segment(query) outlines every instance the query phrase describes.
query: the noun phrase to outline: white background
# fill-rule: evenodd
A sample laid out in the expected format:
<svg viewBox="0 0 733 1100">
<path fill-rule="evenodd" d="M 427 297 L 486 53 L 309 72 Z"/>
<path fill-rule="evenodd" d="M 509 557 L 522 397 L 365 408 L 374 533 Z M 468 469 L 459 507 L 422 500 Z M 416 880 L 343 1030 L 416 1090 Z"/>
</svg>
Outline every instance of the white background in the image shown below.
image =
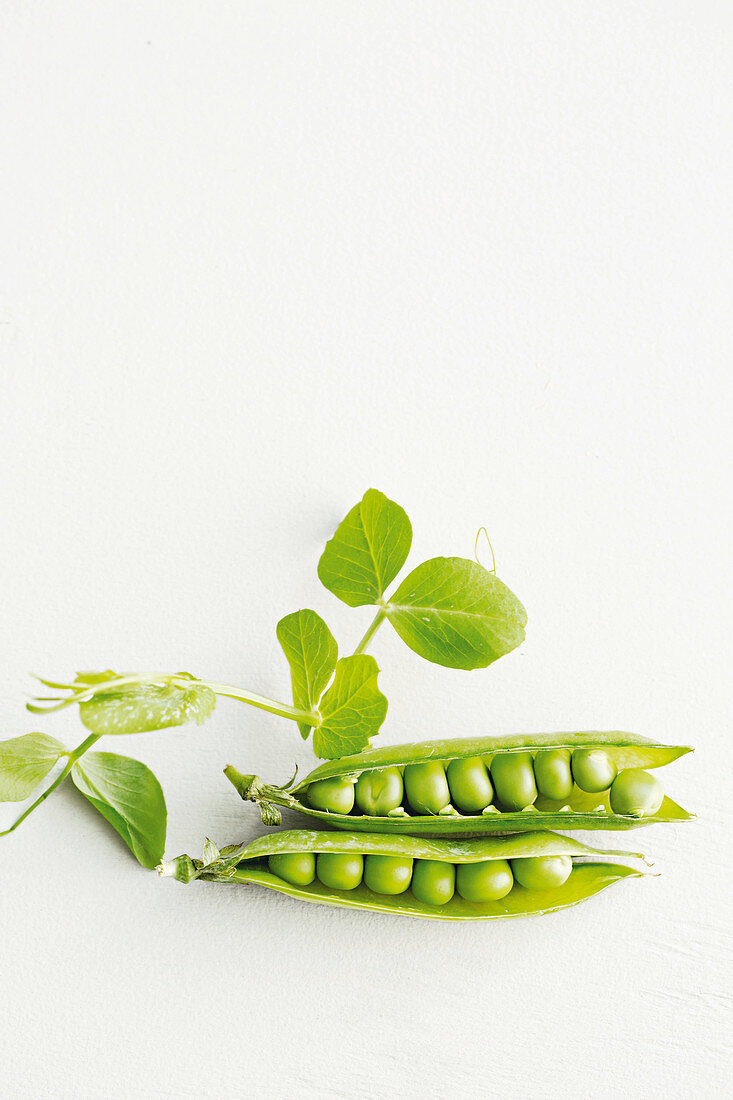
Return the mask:
<svg viewBox="0 0 733 1100">
<path fill-rule="evenodd" d="M 371 484 L 402 503 L 414 522 L 413 564 L 438 553 L 471 556 L 477 527 L 489 527 L 501 575 L 529 609 L 527 643 L 488 670 L 468 674 L 428 666 L 385 627 L 372 644 L 390 706 L 382 741 L 530 730 L 620 728 L 698 749 L 663 773 L 669 794 L 699 812 L 698 822 L 594 838 L 651 854 L 662 877 L 629 881 L 580 907 L 548 918 L 469 925 L 425 922 L 299 904 L 261 891 L 163 881 L 139 868 L 108 825 L 66 787 L 2 845 L 0 1091 L 5 1098 L 310 1097 L 721 1097 L 730 1074 L 730 713 L 730 563 L 726 412 L 730 360 L 731 12 L 727 3 L 484 2 L 46 3 L 6 0 L 2 13 L 2 287 L 0 298 L 2 373 L 2 732 L 9 737 L 38 728 L 75 744 L 84 734 L 72 710 L 40 721 L 23 710 L 29 670 L 62 677 L 79 668 L 182 669 L 286 699 L 289 677 L 273 631 L 279 617 L 302 606 L 318 609 L 349 653 L 372 617 L 369 609 L 348 610 L 317 583 L 316 560 L 338 521 Z M 293 724 L 223 700 L 210 723 L 102 744 L 145 760 L 162 779 L 169 805 L 168 855 L 255 836 L 262 829 L 220 773 L 229 761 L 277 782 L 311 759 Z"/>
</svg>

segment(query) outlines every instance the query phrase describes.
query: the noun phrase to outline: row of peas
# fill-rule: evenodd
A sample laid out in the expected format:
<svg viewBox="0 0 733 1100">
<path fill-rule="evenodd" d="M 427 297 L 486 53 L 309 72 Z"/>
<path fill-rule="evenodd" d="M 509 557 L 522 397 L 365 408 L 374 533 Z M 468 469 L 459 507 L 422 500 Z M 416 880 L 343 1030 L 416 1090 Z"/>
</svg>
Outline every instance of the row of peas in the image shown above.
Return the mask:
<svg viewBox="0 0 733 1100">
<path fill-rule="evenodd" d="M 351 891 L 363 882 L 373 893 L 393 896 L 405 893 L 409 889 L 417 900 L 429 905 L 440 906 L 447 904 L 456 893 L 465 900 L 476 903 L 501 900 L 512 890 L 515 881 L 527 889 L 546 890 L 561 886 L 571 875 L 573 864 L 570 856 L 552 856 L 519 858 L 509 861 L 500 859 L 458 864 L 436 860 L 407 858 L 372 854 L 320 853 L 292 853 L 271 855 L 268 860 L 270 872 L 291 885 L 308 886 L 317 878 L 327 888 L 340 891 Z"/>
<path fill-rule="evenodd" d="M 438 815 L 455 812 L 471 815 L 497 810 L 507 812 L 526 810 L 533 805 L 539 795 L 560 802 L 570 799 L 574 784 L 584 792 L 599 793 L 610 790 L 610 808 L 616 814 L 638 817 L 653 815 L 659 810 L 664 798 L 663 788 L 657 779 L 642 769 L 631 768 L 618 771 L 609 754 L 601 749 L 575 749 L 554 748 L 541 750 L 534 754 L 524 751 L 495 754 L 489 766 L 478 756 L 451 760 L 446 767 L 442 761 L 431 761 L 366 771 L 356 778 L 340 776 L 311 783 L 305 792 L 309 805 L 316 809 L 341 814 L 351 814 L 355 806 L 363 815 L 384 816 L 410 812 L 415 815 Z"/>
</svg>

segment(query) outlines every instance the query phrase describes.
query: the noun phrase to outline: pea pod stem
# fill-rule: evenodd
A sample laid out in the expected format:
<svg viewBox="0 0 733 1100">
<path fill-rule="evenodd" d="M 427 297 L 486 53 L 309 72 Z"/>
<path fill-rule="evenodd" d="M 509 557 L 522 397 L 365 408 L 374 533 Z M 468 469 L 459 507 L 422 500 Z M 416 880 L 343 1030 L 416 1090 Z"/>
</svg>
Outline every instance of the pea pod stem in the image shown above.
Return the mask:
<svg viewBox="0 0 733 1100">
<path fill-rule="evenodd" d="M 67 763 L 57 777 L 46 789 L 16 820 L 9 828 L 0 832 L 0 836 L 7 835 L 12 832 L 56 789 L 62 784 L 78 759 L 94 744 L 99 740 L 100 735 L 93 734 L 88 737 L 75 749 L 67 753 Z"/>
<path fill-rule="evenodd" d="M 269 786 L 265 784 L 255 775 L 241 773 L 234 765 L 227 765 L 224 769 L 224 773 L 244 800 L 249 800 L 254 797 L 265 797 L 269 793 L 282 793 L 282 789 Z"/>
<path fill-rule="evenodd" d="M 271 786 L 264 783 L 256 776 L 252 774 L 243 774 L 231 764 L 224 768 L 224 773 L 233 785 L 243 800 L 258 803 L 264 824 L 272 825 L 279 825 L 281 821 L 281 815 L 277 804 L 287 807 L 298 808 L 298 804 L 294 798 L 288 794 L 285 788 Z"/>
</svg>

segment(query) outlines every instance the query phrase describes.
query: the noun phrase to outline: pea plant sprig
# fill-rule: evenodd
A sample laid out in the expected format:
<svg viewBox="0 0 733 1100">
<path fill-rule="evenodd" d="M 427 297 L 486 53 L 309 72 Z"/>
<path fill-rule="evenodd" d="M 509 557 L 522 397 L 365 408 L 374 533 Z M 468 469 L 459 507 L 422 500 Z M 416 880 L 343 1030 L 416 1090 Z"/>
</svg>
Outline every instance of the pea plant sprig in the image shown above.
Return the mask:
<svg viewBox="0 0 733 1100">
<path fill-rule="evenodd" d="M 477 562 L 458 557 L 435 557 L 415 567 L 389 596 L 387 590 L 403 568 L 412 545 L 412 526 L 404 509 L 377 490 L 369 489 L 342 521 L 318 561 L 318 575 L 324 587 L 349 607 L 374 606 L 375 616 L 352 655 L 339 657 L 337 643 L 324 620 L 311 608 L 285 615 L 277 624 L 277 636 L 290 668 L 292 704 L 277 702 L 241 687 L 201 679 L 185 672 L 155 673 L 79 672 L 71 682 L 36 678 L 49 692 L 26 705 L 33 714 L 48 714 L 78 704 L 80 720 L 90 734 L 74 750 L 41 733 L 31 733 L 0 743 L 0 802 L 24 802 L 57 767 L 56 776 L 1 836 L 13 831 L 67 778 L 112 825 L 144 866 L 155 867 L 163 855 L 166 826 L 166 802 L 156 777 L 142 762 L 108 752 L 88 752 L 102 736 L 136 734 L 208 719 L 219 697 L 231 698 L 295 722 L 304 740 L 311 736 L 314 754 L 326 760 L 361 752 L 379 732 L 387 712 L 388 701 L 379 689 L 377 660 L 364 652 L 386 620 L 412 651 L 432 663 L 455 669 L 472 670 L 486 667 L 522 643 L 527 614 L 519 600 L 503 582 Z"/>
</svg>

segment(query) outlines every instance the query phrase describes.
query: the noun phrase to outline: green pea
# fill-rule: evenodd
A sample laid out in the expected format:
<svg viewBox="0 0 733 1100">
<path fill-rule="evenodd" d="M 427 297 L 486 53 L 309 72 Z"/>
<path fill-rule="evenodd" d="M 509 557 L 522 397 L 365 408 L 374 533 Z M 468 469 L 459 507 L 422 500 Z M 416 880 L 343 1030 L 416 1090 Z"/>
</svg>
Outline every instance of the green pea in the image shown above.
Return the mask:
<svg viewBox="0 0 733 1100">
<path fill-rule="evenodd" d="M 362 855 L 358 854 L 334 853 L 319 853 L 316 860 L 316 871 L 319 881 L 324 885 L 330 888 L 340 890 L 353 890 L 360 884 L 363 874 L 364 860 Z"/>
<path fill-rule="evenodd" d="M 314 808 L 319 810 L 342 814 L 349 814 L 354 805 L 354 783 L 350 780 L 339 776 L 310 783 L 307 789 L 308 803 Z"/>
<path fill-rule="evenodd" d="M 396 766 L 387 768 L 371 770 L 361 774 L 356 784 L 355 791 L 356 804 L 363 813 L 370 816 L 387 816 L 390 812 L 401 805 L 403 797 L 403 783 L 401 771 Z"/>
<path fill-rule="evenodd" d="M 578 787 L 585 792 L 594 793 L 605 791 L 610 787 L 617 773 L 616 766 L 604 750 L 594 749 L 576 749 L 572 755 L 572 771 L 574 780 Z"/>
<path fill-rule="evenodd" d="M 417 859 L 414 865 L 411 886 L 411 890 L 416 899 L 426 904 L 437 906 L 445 905 L 453 897 L 455 890 L 456 870 L 452 863 L 437 860 L 423 859 Z"/>
<path fill-rule="evenodd" d="M 274 854 L 268 857 L 268 865 L 271 872 L 278 877 L 293 885 L 309 885 L 315 879 L 316 871 L 316 861 L 313 853 L 288 853 L 286 854 Z"/>
<path fill-rule="evenodd" d="M 560 855 L 556 856 L 520 858 L 511 861 L 512 869 L 516 881 L 526 888 L 533 889 L 550 889 L 561 886 L 569 878 L 573 866 L 571 857 Z"/>
<path fill-rule="evenodd" d="M 450 804 L 450 792 L 443 765 L 435 760 L 407 765 L 404 770 L 404 781 L 407 798 L 412 809 L 416 814 L 429 815 L 437 815 Z"/>
<path fill-rule="evenodd" d="M 533 804 L 537 797 L 532 756 L 527 752 L 517 752 L 513 753 L 500 753 L 495 756 L 491 764 L 491 775 L 498 801 L 510 811 L 521 811 Z"/>
<path fill-rule="evenodd" d="M 366 856 L 364 874 L 364 881 L 366 886 L 376 894 L 397 895 L 403 893 L 409 888 L 412 875 L 413 859 L 370 854 Z"/>
<path fill-rule="evenodd" d="M 570 764 L 570 751 L 564 748 L 540 750 L 534 758 L 534 770 L 537 788 L 540 794 L 549 799 L 560 801 L 568 799 L 572 792 L 573 783 Z"/>
<path fill-rule="evenodd" d="M 469 814 L 479 813 L 492 802 L 493 790 L 486 766 L 479 756 L 452 760 L 449 764 L 446 773 L 452 802 L 461 812 Z"/>
<path fill-rule="evenodd" d="M 460 896 L 471 902 L 481 902 L 499 900 L 504 897 L 511 891 L 513 884 L 513 877 L 509 862 L 497 859 L 472 863 L 458 864 L 456 870 L 456 888 Z"/>
<path fill-rule="evenodd" d="M 642 769 L 627 769 L 621 771 L 612 784 L 610 795 L 610 803 L 612 811 L 617 814 L 638 817 L 654 815 L 660 808 L 664 799 L 663 787 L 657 779 Z"/>
</svg>

